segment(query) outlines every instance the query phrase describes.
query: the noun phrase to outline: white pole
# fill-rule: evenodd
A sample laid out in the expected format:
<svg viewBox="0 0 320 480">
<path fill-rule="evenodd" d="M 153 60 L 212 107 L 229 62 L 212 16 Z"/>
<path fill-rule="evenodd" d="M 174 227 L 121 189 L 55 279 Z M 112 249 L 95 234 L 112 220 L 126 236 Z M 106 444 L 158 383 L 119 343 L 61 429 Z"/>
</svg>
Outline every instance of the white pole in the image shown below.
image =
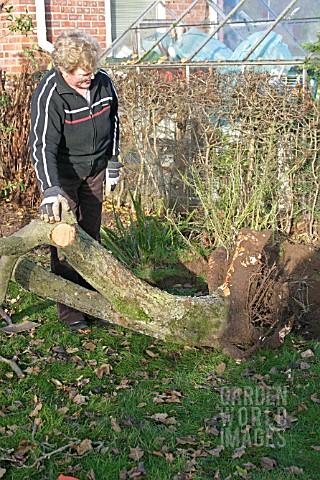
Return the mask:
<svg viewBox="0 0 320 480">
<path fill-rule="evenodd" d="M 53 44 L 47 40 L 47 33 L 45 13 L 45 0 L 35 0 L 36 14 L 36 23 L 37 39 L 39 47 L 46 51 L 50 53 L 53 51 Z"/>
</svg>

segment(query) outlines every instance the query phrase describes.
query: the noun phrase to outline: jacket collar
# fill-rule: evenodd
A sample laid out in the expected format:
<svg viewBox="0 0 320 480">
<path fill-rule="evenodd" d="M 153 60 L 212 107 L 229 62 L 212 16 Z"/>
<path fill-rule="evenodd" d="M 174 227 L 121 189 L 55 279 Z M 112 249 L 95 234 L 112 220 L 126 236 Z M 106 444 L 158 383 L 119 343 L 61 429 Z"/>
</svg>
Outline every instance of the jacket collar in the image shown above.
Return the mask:
<svg viewBox="0 0 320 480">
<path fill-rule="evenodd" d="M 52 70 L 55 72 L 56 78 L 57 91 L 60 95 L 68 93 L 75 94 L 76 92 L 71 86 L 67 84 L 63 78 L 62 74 L 60 72 L 56 67 Z M 95 76 L 95 77 L 92 81 L 90 87 L 90 91 L 94 91 L 96 90 L 99 83 L 100 83 L 99 74 Z"/>
</svg>

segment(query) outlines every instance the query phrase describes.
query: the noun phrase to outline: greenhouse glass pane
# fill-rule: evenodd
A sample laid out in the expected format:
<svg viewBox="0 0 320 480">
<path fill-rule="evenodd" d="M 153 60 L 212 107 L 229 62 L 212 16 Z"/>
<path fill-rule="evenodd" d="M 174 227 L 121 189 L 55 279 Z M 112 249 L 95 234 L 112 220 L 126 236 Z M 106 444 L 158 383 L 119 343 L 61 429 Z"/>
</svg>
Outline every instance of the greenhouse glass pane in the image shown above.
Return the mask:
<svg viewBox="0 0 320 480">
<path fill-rule="evenodd" d="M 229 61 L 236 62 L 265 60 L 304 60 L 306 53 L 304 44 L 314 42 L 320 29 L 320 0 L 191 0 L 183 11 L 181 4 L 178 11 L 173 11 L 178 2 L 163 2 L 159 0 L 154 3 L 127 31 L 116 40 L 103 57 L 108 61 L 117 61 L 131 63 L 149 63 L 206 62 Z M 159 4 L 162 9 L 162 15 L 159 19 Z M 172 5 L 172 11 L 168 6 Z"/>
</svg>

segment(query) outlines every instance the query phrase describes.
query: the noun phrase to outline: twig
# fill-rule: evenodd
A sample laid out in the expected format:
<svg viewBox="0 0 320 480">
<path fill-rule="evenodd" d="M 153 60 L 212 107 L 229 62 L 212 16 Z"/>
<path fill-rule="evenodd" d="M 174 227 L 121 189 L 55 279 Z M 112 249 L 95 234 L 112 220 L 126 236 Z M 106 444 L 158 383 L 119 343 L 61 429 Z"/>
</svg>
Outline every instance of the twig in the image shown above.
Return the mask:
<svg viewBox="0 0 320 480">
<path fill-rule="evenodd" d="M 45 454 L 40 457 L 31 465 L 23 465 L 23 468 L 30 468 L 30 469 L 35 467 L 42 461 L 46 459 L 51 457 L 53 455 L 76 445 L 82 442 L 80 441 L 82 440 L 78 440 L 63 446 L 49 453 Z"/>
<path fill-rule="evenodd" d="M 11 360 L 4 357 L 0 356 L 0 362 L 4 363 L 10 366 L 15 373 L 16 373 L 19 378 L 24 378 L 25 376 L 24 374 L 17 364 L 14 358 L 12 359 Z"/>
</svg>

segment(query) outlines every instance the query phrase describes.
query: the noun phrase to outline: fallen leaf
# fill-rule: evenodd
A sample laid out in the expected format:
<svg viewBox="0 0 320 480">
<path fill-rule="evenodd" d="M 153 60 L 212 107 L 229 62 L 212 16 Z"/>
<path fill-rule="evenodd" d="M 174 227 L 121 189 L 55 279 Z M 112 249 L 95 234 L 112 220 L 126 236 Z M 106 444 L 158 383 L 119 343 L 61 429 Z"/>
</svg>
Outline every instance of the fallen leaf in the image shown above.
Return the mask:
<svg viewBox="0 0 320 480">
<path fill-rule="evenodd" d="M 250 462 L 246 462 L 248 463 L 243 464 L 243 466 L 247 471 L 252 470 L 257 468 L 258 467 L 254 464 Z"/>
<path fill-rule="evenodd" d="M 118 433 L 119 433 L 123 430 L 121 428 L 118 424 L 116 420 L 116 418 L 112 417 L 110 417 L 111 425 L 112 430 L 113 430 Z"/>
<path fill-rule="evenodd" d="M 73 347 L 68 347 L 67 349 L 66 347 L 66 351 L 68 354 L 72 354 L 75 353 L 79 351 L 79 348 L 77 347 L 71 348 Z"/>
<path fill-rule="evenodd" d="M 142 478 L 146 476 L 146 471 L 144 465 L 144 463 L 140 463 L 137 467 L 132 468 L 128 473 L 130 479 Z"/>
<path fill-rule="evenodd" d="M 69 410 L 69 408 L 67 407 L 62 407 L 57 410 L 61 415 L 65 415 Z"/>
<path fill-rule="evenodd" d="M 149 454 L 154 455 L 159 457 L 163 457 L 164 456 L 161 452 L 157 451 L 148 451 Z"/>
<path fill-rule="evenodd" d="M 78 478 L 71 476 L 73 477 L 69 476 L 66 476 L 62 474 L 60 474 L 57 480 L 79 480 Z"/>
<path fill-rule="evenodd" d="M 35 366 L 33 367 L 29 367 L 24 370 L 25 373 L 32 374 L 36 376 L 41 372 L 41 370 L 39 366 Z"/>
<path fill-rule="evenodd" d="M 119 476 L 119 480 L 126 480 L 128 479 L 127 472 L 128 474 L 127 470 L 123 469 L 122 471 L 121 469 Z"/>
<path fill-rule="evenodd" d="M 1 478 L 5 475 L 6 471 L 7 470 L 0 467 L 0 478 Z"/>
<path fill-rule="evenodd" d="M 312 394 L 310 398 L 311 398 L 311 400 L 315 403 L 320 403 L 320 399 L 317 397 L 317 393 L 313 394 Z"/>
<path fill-rule="evenodd" d="M 222 445 L 220 445 L 214 449 L 208 451 L 208 453 L 218 458 L 219 458 L 220 454 L 220 452 L 224 450 L 225 447 Z"/>
<path fill-rule="evenodd" d="M 152 352 L 152 351 L 147 349 L 146 351 L 145 349 L 145 353 L 149 356 L 153 358 L 155 358 L 159 357 L 159 354 L 157 353 Z"/>
<path fill-rule="evenodd" d="M 169 453 L 165 453 L 165 455 L 166 463 L 170 464 L 171 463 L 175 460 L 175 458 L 172 452 L 167 452 Z"/>
<path fill-rule="evenodd" d="M 196 445 L 197 443 L 196 438 L 194 436 L 188 435 L 188 436 L 177 438 L 176 437 L 176 442 L 179 444 L 185 445 L 186 444 Z"/>
<path fill-rule="evenodd" d="M 165 424 L 168 425 L 172 425 L 177 423 L 177 420 L 173 417 L 168 417 L 168 414 L 166 413 L 158 413 L 148 417 L 149 418 L 150 418 Z"/>
<path fill-rule="evenodd" d="M 79 405 L 87 403 L 88 399 L 88 397 L 80 394 L 77 394 L 73 399 L 73 401 L 74 403 Z"/>
<path fill-rule="evenodd" d="M 140 460 L 144 454 L 144 451 L 138 446 L 135 448 L 130 448 L 130 452 L 129 457 L 130 458 L 133 460 Z"/>
<path fill-rule="evenodd" d="M 95 344 L 91 342 L 86 342 L 85 344 L 84 342 L 84 346 L 87 350 L 91 351 L 93 351 L 97 348 Z"/>
<path fill-rule="evenodd" d="M 244 445 L 240 447 L 235 449 L 232 455 L 232 457 L 233 459 L 238 458 L 240 458 L 245 454 L 246 446 L 244 446 Z"/>
<path fill-rule="evenodd" d="M 261 465 L 264 470 L 272 470 L 276 465 L 276 460 L 268 457 L 262 457 L 260 460 Z"/>
<path fill-rule="evenodd" d="M 205 432 L 208 434 L 215 435 L 215 436 L 219 435 L 220 432 L 219 431 L 216 427 L 212 426 L 210 427 L 206 427 Z"/>
<path fill-rule="evenodd" d="M 320 451 L 320 446 L 311 446 L 311 448 L 317 451 Z"/>
<path fill-rule="evenodd" d="M 29 415 L 29 417 L 36 417 L 41 409 L 42 409 L 42 403 L 38 403 L 34 409 Z"/>
<path fill-rule="evenodd" d="M 223 362 L 221 362 L 215 369 L 215 370 L 217 374 L 221 374 L 225 372 L 226 368 L 226 364 Z"/>
<path fill-rule="evenodd" d="M 104 375 L 110 375 L 112 368 L 113 367 L 109 364 L 104 364 L 94 370 L 94 373 L 99 377 L 97 378 L 102 379 Z"/>
<path fill-rule="evenodd" d="M 315 356 L 314 355 L 313 351 L 310 349 L 307 350 L 301 353 L 301 357 L 303 358 L 307 358 Z"/>
<path fill-rule="evenodd" d="M 93 442 L 89 439 L 85 439 L 76 447 L 77 453 L 80 457 L 81 456 L 93 450 L 92 443 Z"/>
<path fill-rule="evenodd" d="M 294 466 L 289 466 L 291 467 L 284 469 L 286 470 L 293 474 L 297 474 L 297 475 L 305 473 L 303 472 L 305 471 L 301 468 Z"/>
<path fill-rule="evenodd" d="M 309 364 L 305 362 L 301 362 L 300 367 L 303 371 L 304 370 L 310 369 L 310 365 Z"/>
<path fill-rule="evenodd" d="M 63 387 L 63 385 L 59 380 L 52 378 L 51 377 L 51 382 L 59 388 Z"/>
</svg>

